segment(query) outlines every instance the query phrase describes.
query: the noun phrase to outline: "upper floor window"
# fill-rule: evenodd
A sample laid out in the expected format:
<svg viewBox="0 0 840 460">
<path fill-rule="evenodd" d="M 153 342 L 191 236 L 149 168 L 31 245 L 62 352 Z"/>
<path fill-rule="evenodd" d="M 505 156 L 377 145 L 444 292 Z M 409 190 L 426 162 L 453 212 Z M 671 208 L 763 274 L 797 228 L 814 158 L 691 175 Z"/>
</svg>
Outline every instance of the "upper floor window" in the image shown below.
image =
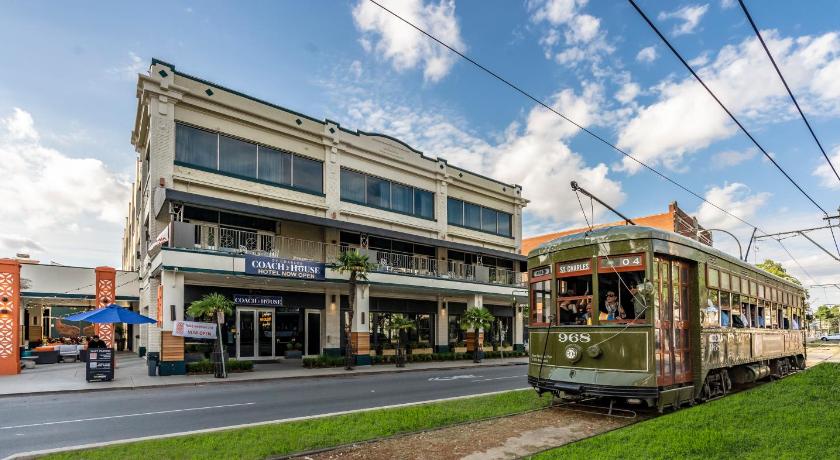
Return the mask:
<svg viewBox="0 0 840 460">
<path fill-rule="evenodd" d="M 428 219 L 434 219 L 434 193 L 425 190 L 347 169 L 342 167 L 340 181 L 341 200 L 355 203 Z"/>
<path fill-rule="evenodd" d="M 449 224 L 468 228 L 504 236 L 512 236 L 512 215 L 507 213 L 449 197 L 447 200 L 447 212 Z"/>
<path fill-rule="evenodd" d="M 176 161 L 189 166 L 218 171 L 238 177 L 320 194 L 323 190 L 323 163 L 317 160 L 307 158 L 283 151 L 185 125 L 178 123 L 176 127 Z"/>
</svg>

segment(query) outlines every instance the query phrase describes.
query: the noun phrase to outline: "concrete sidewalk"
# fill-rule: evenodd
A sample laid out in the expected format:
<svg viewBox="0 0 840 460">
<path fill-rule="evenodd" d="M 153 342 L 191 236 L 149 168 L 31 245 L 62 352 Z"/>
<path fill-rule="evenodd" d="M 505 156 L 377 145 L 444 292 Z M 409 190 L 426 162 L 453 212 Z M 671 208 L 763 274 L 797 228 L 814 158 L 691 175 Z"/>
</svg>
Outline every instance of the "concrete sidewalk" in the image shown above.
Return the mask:
<svg viewBox="0 0 840 460">
<path fill-rule="evenodd" d="M 262 364 L 255 364 L 253 372 L 231 373 L 227 379 L 217 379 L 212 375 L 148 376 L 146 360 L 130 353 L 119 353 L 116 359 L 117 363 L 114 380 L 109 382 L 86 382 L 85 377 L 85 367 L 83 362 L 40 365 L 33 369 L 23 369 L 21 374 L 14 376 L 0 376 L 0 397 L 72 392 L 81 392 L 126 389 L 137 389 L 178 386 L 248 382 L 283 379 L 348 376 L 366 374 L 420 371 L 425 370 L 471 368 L 488 366 L 511 365 L 525 365 L 529 362 L 527 357 L 504 359 L 485 359 L 482 363 L 476 364 L 469 360 L 455 361 L 408 363 L 405 368 L 398 368 L 392 364 L 356 367 L 353 371 L 346 371 L 342 368 L 329 368 L 311 369 L 303 368 L 300 360 L 292 360 Z"/>
</svg>

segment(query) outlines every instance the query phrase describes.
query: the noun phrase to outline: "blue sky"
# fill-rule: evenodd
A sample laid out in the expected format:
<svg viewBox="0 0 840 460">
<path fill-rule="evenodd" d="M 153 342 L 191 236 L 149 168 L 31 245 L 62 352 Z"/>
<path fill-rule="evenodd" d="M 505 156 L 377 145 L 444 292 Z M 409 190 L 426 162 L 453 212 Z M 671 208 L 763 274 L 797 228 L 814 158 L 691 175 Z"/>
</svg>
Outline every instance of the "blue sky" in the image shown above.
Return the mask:
<svg viewBox="0 0 840 460">
<path fill-rule="evenodd" d="M 469 169 L 522 185 L 530 203 L 524 227 L 526 234 L 537 234 L 584 223 L 568 184 L 573 178 L 632 216 L 662 212 L 673 199 L 707 226 L 732 230 L 746 243 L 752 230 L 650 174 L 623 163 L 619 154 L 575 129 L 366 2 L 215 2 L 146 2 L 141 9 L 117 2 L 79 5 L 18 2 L 0 6 L 0 40 L 9 45 L 0 48 L 5 70 L 0 77 L 0 137 L 1 173 L 17 179 L 0 186 L 0 200 L 8 204 L 13 223 L 0 230 L 0 251 L 7 254 L 24 248 L 43 260 L 79 265 L 118 264 L 127 185 L 133 179 L 135 156 L 128 140 L 134 118 L 136 73 L 145 72 L 153 56 L 172 63 L 180 70 L 319 118 L 331 118 L 348 128 L 382 132 L 401 139 L 431 156 L 440 156 Z M 626 2 L 526 1 L 451 2 L 411 0 L 388 5 L 584 125 L 716 203 L 768 231 L 822 225 L 821 214 L 772 167 L 732 125 Z M 791 104 L 736 2 L 715 0 L 706 2 L 639 2 L 644 9 L 778 161 L 828 211 L 840 206 L 840 181 L 834 178 Z M 750 2 L 751 11 L 822 141 L 840 169 L 840 27 L 840 4 L 832 1 L 796 2 Z M 809 284 L 840 281 L 840 265 L 805 241 L 785 240 L 799 265 L 771 241 L 760 242 L 758 258 L 774 257 Z M 840 301 L 840 289 L 811 291 L 816 300 Z M 736 251 L 728 237 L 718 234 L 719 248 Z M 828 231 L 813 236 L 833 248 Z M 595 221 L 602 222 L 613 217 L 596 210 Z"/>
</svg>

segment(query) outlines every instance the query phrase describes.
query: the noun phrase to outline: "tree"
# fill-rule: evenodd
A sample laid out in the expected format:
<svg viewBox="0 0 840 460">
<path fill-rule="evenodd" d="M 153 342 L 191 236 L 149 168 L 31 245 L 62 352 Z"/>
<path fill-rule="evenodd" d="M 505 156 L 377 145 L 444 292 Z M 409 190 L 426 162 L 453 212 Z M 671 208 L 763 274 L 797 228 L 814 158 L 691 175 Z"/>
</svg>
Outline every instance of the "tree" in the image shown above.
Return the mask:
<svg viewBox="0 0 840 460">
<path fill-rule="evenodd" d="M 216 322 L 218 327 L 218 331 L 215 349 L 218 357 L 217 364 L 221 366 L 220 372 L 216 373 L 218 377 L 226 377 L 224 353 L 222 344 L 221 329 L 225 316 L 232 314 L 234 306 L 233 302 L 222 294 L 216 293 L 211 293 L 206 295 L 199 300 L 192 302 L 188 308 L 187 313 L 194 318 L 206 318 Z"/>
<path fill-rule="evenodd" d="M 801 281 L 795 277 L 789 274 L 782 264 L 766 258 L 765 261 L 755 265 L 757 267 L 769 273 L 784 279 L 797 285 L 803 288 L 803 285 Z M 810 311 L 810 306 L 808 303 L 810 296 L 809 290 L 805 289 L 805 307 L 806 311 Z"/>
<path fill-rule="evenodd" d="M 398 337 L 397 346 L 396 367 L 404 367 L 405 357 L 407 353 L 405 349 L 405 345 L 402 341 L 402 333 L 405 331 L 416 329 L 416 325 L 415 322 L 401 315 L 392 317 L 392 319 L 388 329 L 397 331 Z"/>
<path fill-rule="evenodd" d="M 479 308 L 468 308 L 461 318 L 460 323 L 461 328 L 467 330 L 474 329 L 474 340 L 473 361 L 477 363 L 481 362 L 481 356 L 479 352 L 481 347 L 480 331 L 489 328 L 495 318 L 485 307 Z"/>
<path fill-rule="evenodd" d="M 349 303 L 350 309 L 349 316 L 349 320 L 345 327 L 346 332 L 345 337 L 345 370 L 352 370 L 352 365 L 353 357 L 350 343 L 351 327 L 355 313 L 356 297 L 356 289 L 359 281 L 367 281 L 367 274 L 375 268 L 373 264 L 369 262 L 367 255 L 363 255 L 354 249 L 341 252 L 334 267 L 340 274 L 349 273 Z"/>
<path fill-rule="evenodd" d="M 836 305 L 821 305 L 816 311 L 814 316 L 820 320 L 820 328 L 822 329 L 824 321 L 828 327 L 829 333 L 837 327 L 840 322 L 840 306 Z"/>
</svg>

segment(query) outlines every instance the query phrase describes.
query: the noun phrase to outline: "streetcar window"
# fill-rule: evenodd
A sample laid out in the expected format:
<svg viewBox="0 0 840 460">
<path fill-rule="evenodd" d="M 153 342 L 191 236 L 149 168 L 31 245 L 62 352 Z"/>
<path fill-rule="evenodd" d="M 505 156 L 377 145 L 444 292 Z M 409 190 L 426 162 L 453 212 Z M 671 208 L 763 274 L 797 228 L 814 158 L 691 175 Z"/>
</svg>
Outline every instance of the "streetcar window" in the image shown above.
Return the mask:
<svg viewBox="0 0 840 460">
<path fill-rule="evenodd" d="M 715 269 L 709 267 L 708 272 L 708 276 L 707 285 L 710 287 L 720 287 L 719 282 L 719 271 Z"/>
<path fill-rule="evenodd" d="M 598 278 L 599 293 L 598 312 L 600 321 L 625 320 L 645 320 L 646 312 L 648 306 L 644 297 L 640 292 L 644 283 L 645 273 L 643 269 L 638 271 L 624 271 L 616 273 L 599 273 Z"/>
<path fill-rule="evenodd" d="M 531 306 L 531 323 L 534 324 L 542 323 L 544 324 L 549 322 L 551 299 L 550 301 L 551 294 L 550 290 L 551 284 L 550 280 L 538 282 L 531 284 L 532 291 Z"/>
<path fill-rule="evenodd" d="M 720 314 L 719 295 L 717 290 L 709 290 L 706 308 L 701 311 L 702 315 L 702 322 L 704 327 L 718 327 L 720 324 Z"/>
<path fill-rule="evenodd" d="M 732 275 L 731 278 L 731 288 L 732 292 L 740 292 L 740 279 L 737 275 Z"/>
<path fill-rule="evenodd" d="M 721 292 L 720 295 L 721 321 L 721 326 L 726 327 L 730 327 L 731 312 L 730 293 L 726 292 Z"/>
<path fill-rule="evenodd" d="M 592 314 L 592 303 L 591 288 L 592 278 L 588 273 L 587 275 L 565 277 L 557 280 L 558 287 L 557 306 L 555 317 L 554 324 L 565 325 L 582 325 L 591 324 Z"/>
<path fill-rule="evenodd" d="M 730 290 L 730 277 L 728 273 L 721 271 L 720 274 L 720 288 L 723 290 Z"/>
</svg>

